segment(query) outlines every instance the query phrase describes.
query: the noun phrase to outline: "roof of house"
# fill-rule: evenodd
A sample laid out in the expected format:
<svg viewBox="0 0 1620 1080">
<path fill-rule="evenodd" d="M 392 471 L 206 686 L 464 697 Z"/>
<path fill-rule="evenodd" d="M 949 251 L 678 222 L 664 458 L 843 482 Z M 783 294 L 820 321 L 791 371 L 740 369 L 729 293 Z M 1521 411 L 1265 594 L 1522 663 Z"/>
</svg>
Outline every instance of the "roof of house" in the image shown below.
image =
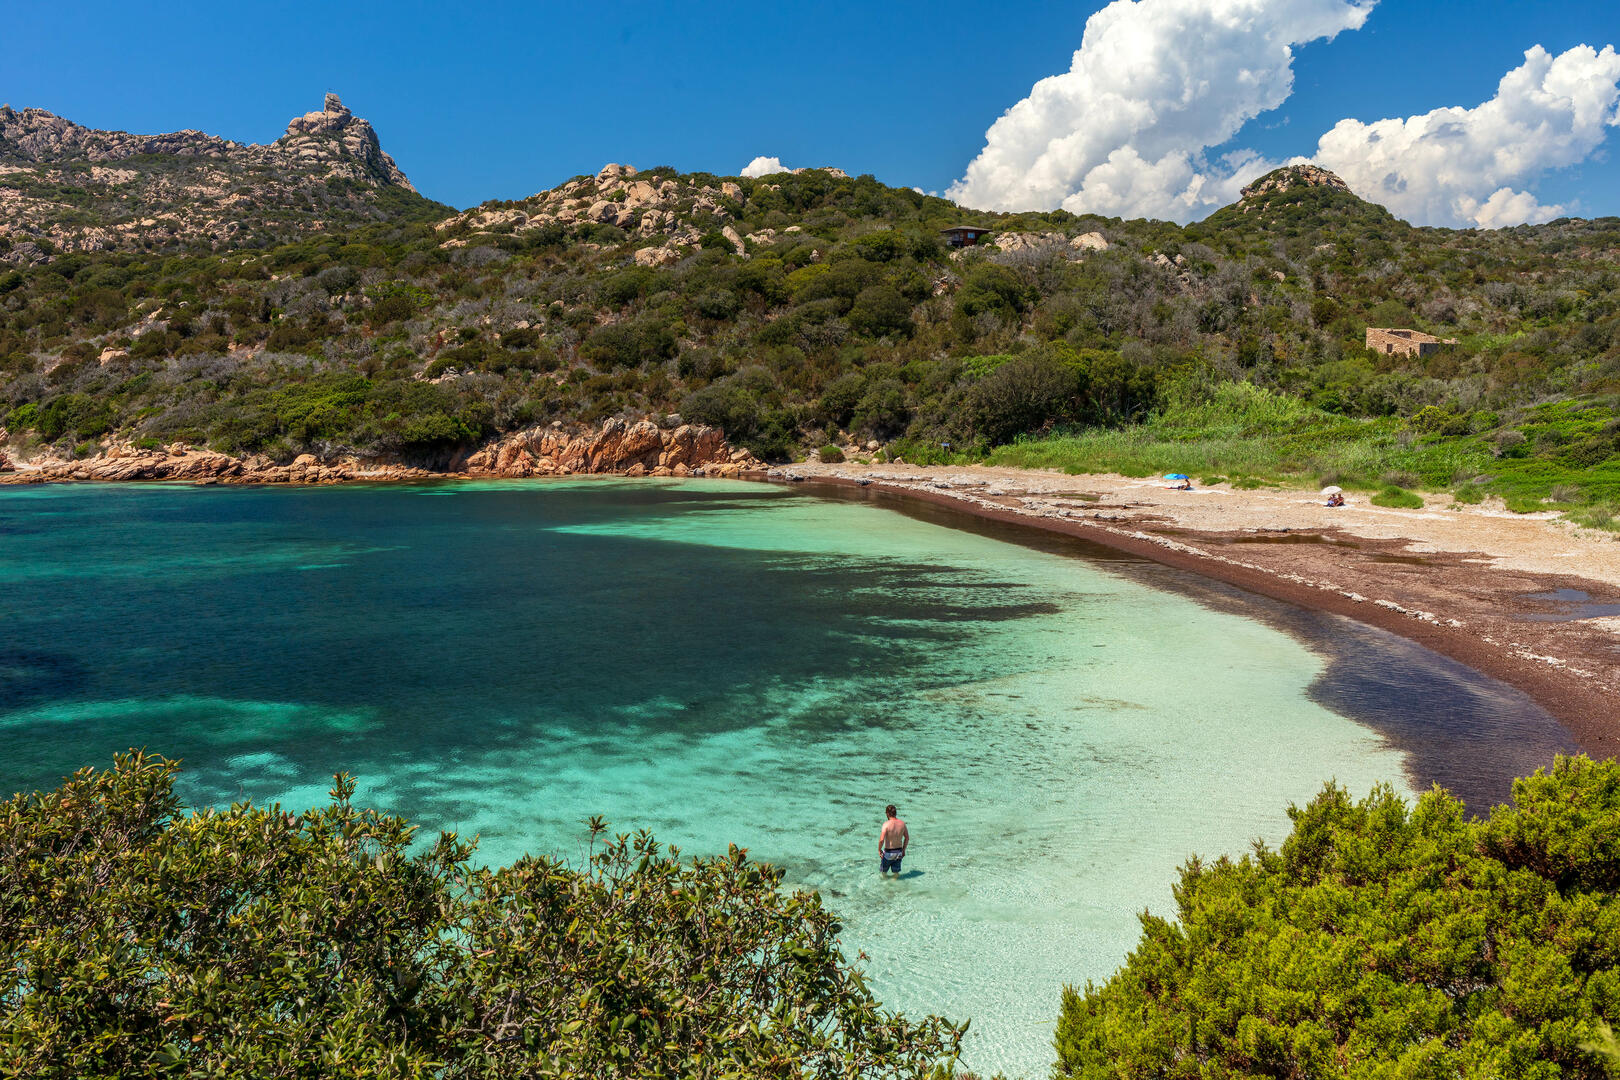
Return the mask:
<svg viewBox="0 0 1620 1080">
<path fill-rule="evenodd" d="M 1439 342 L 1439 338 L 1417 330 L 1406 328 L 1389 328 L 1367 327 L 1368 331 L 1372 333 L 1382 333 L 1400 337 L 1420 342 Z"/>
</svg>

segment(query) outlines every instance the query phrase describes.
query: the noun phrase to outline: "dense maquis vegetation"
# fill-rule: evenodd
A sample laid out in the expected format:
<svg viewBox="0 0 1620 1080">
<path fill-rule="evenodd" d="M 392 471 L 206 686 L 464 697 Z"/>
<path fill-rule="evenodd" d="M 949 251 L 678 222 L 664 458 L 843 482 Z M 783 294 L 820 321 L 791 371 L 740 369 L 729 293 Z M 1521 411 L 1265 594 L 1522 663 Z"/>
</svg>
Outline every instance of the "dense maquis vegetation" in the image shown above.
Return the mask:
<svg viewBox="0 0 1620 1080">
<path fill-rule="evenodd" d="M 953 1059 L 961 1032 L 937 1017 L 910 1021 L 883 1011 L 837 949 L 839 925 L 814 894 L 780 890 L 780 874 L 733 848 L 728 856 L 687 860 L 645 836 L 607 838 L 593 821 L 590 863 L 581 869 L 535 857 L 495 871 L 470 864 L 473 847 L 450 834 L 417 846 L 407 822 L 352 806 L 353 783 L 340 775 L 330 806 L 297 814 L 247 804 L 186 814 L 173 796 L 174 763 L 131 754 L 106 771 L 82 770 L 53 792 L 17 796 L 0 806 L 0 1075 L 24 1077 L 406 1078 L 701 1077 L 770 1078 L 924 1076 Z"/>
<path fill-rule="evenodd" d="M 1065 991 L 1056 1039 L 1060 1077 L 1608 1077 L 1620 1074 L 1611 1025 L 1620 1015 L 1620 764 L 1572 757 L 1515 784 L 1513 805 L 1496 808 L 1486 820 L 1468 819 L 1460 803 L 1437 788 L 1412 807 L 1384 789 L 1357 803 L 1332 786 L 1305 808 L 1293 810 L 1294 832 L 1277 851 L 1261 847 L 1241 861 L 1189 862 L 1176 889 L 1177 920 L 1144 916 L 1142 944 L 1105 986 Z"/>
<path fill-rule="evenodd" d="M 353 782 L 340 775 L 329 806 L 295 814 L 274 806 L 186 812 L 173 795 L 176 764 L 131 753 L 107 771 L 82 770 L 53 792 L 19 795 L 0 805 L 0 1073 L 19 1076 L 402 1077 L 945 1077 L 962 1032 L 935 1016 L 912 1021 L 884 1012 L 837 949 L 837 920 L 815 895 L 781 890 L 779 874 L 739 853 L 684 861 L 646 836 L 608 838 L 596 821 L 585 867 L 528 857 L 503 870 L 472 864 L 473 846 L 449 834 L 424 844 L 405 821 L 352 806 Z M 1480 821 L 1438 788 L 1411 806 L 1385 788 L 1358 802 L 1333 785 L 1293 816 L 1293 834 L 1277 849 L 1183 868 L 1174 921 L 1144 914 L 1142 943 L 1107 984 L 1064 991 L 1055 1040 L 1058 1077 L 1605 1077 L 1620 1074 L 1613 1022 L 1620 1017 L 1620 764 L 1577 757 L 1516 783 L 1513 802 Z"/>
<path fill-rule="evenodd" d="M 404 220 L 231 253 L 76 254 L 0 276 L 0 421 L 18 436 L 89 454 L 110 435 L 273 455 L 350 450 L 427 458 L 531 422 L 673 412 L 724 427 L 733 440 L 778 460 L 853 436 L 914 460 L 979 457 L 994 450 L 1064 467 L 1287 475 L 1505 495 L 1515 509 L 1620 501 L 1620 218 L 1485 232 L 1413 228 L 1343 190 L 1300 183 L 1239 204 L 1191 226 L 1046 214 L 970 215 L 1003 237 L 1028 233 L 1032 242 L 949 253 L 938 233 L 964 213 L 942 199 L 813 170 L 733 183 L 724 198 L 681 198 L 670 211 L 692 242 L 589 220 L 518 225 L 500 215 L 540 203 L 494 203 L 439 227 Z M 1362 346 L 1365 326 L 1409 326 L 1461 340 L 1426 359 L 1373 355 Z M 720 178 L 655 169 L 637 179 L 717 192 Z M 638 266 L 636 251 L 669 243 L 673 265 Z M 1108 250 L 1075 249 L 1066 241 L 1089 232 L 1106 237 Z M 598 181 L 580 177 L 582 206 Z"/>
</svg>

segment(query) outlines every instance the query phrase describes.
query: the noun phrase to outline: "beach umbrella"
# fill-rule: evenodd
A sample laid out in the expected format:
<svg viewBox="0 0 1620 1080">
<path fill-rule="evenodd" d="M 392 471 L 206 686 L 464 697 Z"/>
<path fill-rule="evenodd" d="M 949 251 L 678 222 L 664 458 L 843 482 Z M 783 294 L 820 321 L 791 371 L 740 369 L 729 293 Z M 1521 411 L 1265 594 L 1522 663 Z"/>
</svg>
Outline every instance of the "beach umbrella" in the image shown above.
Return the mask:
<svg viewBox="0 0 1620 1080">
<path fill-rule="evenodd" d="M 1187 474 L 1177 473 L 1169 473 L 1164 476 L 1165 479 L 1180 480 L 1186 480 L 1191 478 Z"/>
<path fill-rule="evenodd" d="M 1320 494 L 1329 496 L 1342 493 L 1342 488 L 1335 485 L 1330 485 L 1322 489 Z"/>
</svg>

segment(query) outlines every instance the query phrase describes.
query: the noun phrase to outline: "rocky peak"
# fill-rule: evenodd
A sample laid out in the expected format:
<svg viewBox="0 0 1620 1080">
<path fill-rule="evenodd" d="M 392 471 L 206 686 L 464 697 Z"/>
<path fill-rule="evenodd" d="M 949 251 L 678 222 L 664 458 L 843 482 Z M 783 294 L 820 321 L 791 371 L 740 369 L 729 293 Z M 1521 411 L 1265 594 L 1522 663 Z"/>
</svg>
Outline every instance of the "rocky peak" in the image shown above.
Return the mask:
<svg viewBox="0 0 1620 1080">
<path fill-rule="evenodd" d="M 332 134 L 340 132 L 354 122 L 370 127 L 364 120 L 355 121 L 352 113 L 342 102 L 337 94 L 328 91 L 325 97 L 322 111 L 307 113 L 290 121 L 284 137 L 293 137 L 301 135 Z"/>
<path fill-rule="evenodd" d="M 1305 163 L 1281 168 L 1269 173 L 1241 190 L 1242 201 L 1248 202 L 1283 192 L 1296 187 L 1322 187 L 1349 192 L 1349 186 L 1334 173 L 1313 164 Z"/>
<path fill-rule="evenodd" d="M 327 92 L 321 111 L 307 113 L 290 121 L 285 134 L 275 145 L 292 156 L 300 163 L 357 166 L 368 180 L 415 190 L 390 156 L 382 151 L 375 131 L 367 121 L 352 114 L 336 93 Z"/>
</svg>

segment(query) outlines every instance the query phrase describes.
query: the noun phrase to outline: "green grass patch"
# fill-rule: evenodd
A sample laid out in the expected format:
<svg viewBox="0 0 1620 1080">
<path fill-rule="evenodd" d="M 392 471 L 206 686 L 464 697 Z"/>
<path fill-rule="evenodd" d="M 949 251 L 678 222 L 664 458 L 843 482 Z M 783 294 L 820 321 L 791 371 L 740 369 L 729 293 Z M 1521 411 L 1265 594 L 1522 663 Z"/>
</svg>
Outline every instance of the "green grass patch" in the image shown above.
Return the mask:
<svg viewBox="0 0 1620 1080">
<path fill-rule="evenodd" d="M 1353 419 L 1310 408 L 1293 398 L 1287 408 L 1270 399 L 1287 396 L 1251 388 L 1251 402 L 1233 401 L 1228 408 L 1168 409 L 1145 422 L 1125 428 L 1095 428 L 1071 430 L 998 448 L 988 457 L 991 464 L 1035 468 L 1053 468 L 1073 474 L 1110 472 L 1128 476 L 1148 476 L 1171 472 L 1224 477 L 1314 486 L 1324 475 L 1345 486 L 1380 487 L 1386 475 L 1398 474 L 1426 487 L 1450 488 L 1454 476 L 1481 474 L 1494 463 L 1488 447 L 1477 437 L 1413 439 L 1399 418 Z"/>
<path fill-rule="evenodd" d="M 1620 505 L 1606 503 L 1588 506 L 1572 511 L 1566 516 L 1577 524 L 1590 528 L 1612 531 L 1620 531 Z"/>
<path fill-rule="evenodd" d="M 1424 505 L 1423 499 L 1416 494 L 1394 485 L 1385 487 L 1371 497 L 1370 501 L 1373 505 L 1390 508 L 1421 509 Z"/>
<path fill-rule="evenodd" d="M 1487 495 L 1499 495 L 1515 513 L 1547 510 L 1549 499 L 1559 507 L 1620 504 L 1620 424 L 1613 403 L 1606 400 L 1567 400 L 1539 405 L 1494 429 L 1463 434 L 1419 433 L 1400 417 L 1353 418 L 1317 409 L 1292 396 L 1241 383 L 1227 383 L 1195 403 L 1172 401 L 1144 422 L 1126 427 L 1071 429 L 997 448 L 988 457 L 990 464 L 1059 470 L 1069 474 L 1110 473 L 1141 477 L 1177 472 L 1203 476 L 1205 487 L 1228 477 L 1235 488 L 1282 484 L 1313 487 L 1331 483 L 1350 488 L 1455 491 L 1459 503 L 1476 504 Z"/>
</svg>

